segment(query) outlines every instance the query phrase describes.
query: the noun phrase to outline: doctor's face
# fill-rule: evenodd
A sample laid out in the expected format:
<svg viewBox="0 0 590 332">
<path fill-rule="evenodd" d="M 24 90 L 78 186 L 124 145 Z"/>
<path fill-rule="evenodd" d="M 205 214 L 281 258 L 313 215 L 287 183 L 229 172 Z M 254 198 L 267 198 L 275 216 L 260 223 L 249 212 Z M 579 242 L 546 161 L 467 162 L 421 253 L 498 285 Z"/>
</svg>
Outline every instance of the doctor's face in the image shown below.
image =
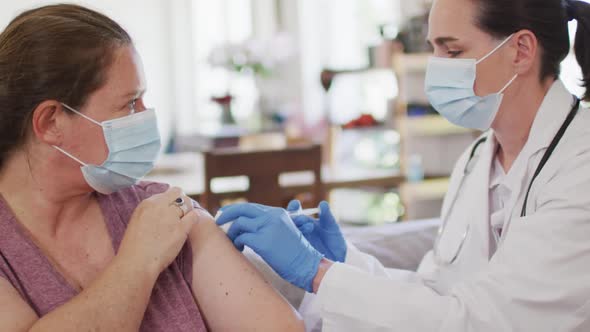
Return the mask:
<svg viewBox="0 0 590 332">
<path fill-rule="evenodd" d="M 480 29 L 477 25 L 479 14 L 476 0 L 435 0 L 430 13 L 428 40 L 434 48 L 434 55 L 438 57 L 453 58 L 481 59 L 501 43 L 503 39 L 497 39 Z M 499 92 L 514 74 L 512 67 L 512 61 L 515 55 L 515 51 L 509 47 L 509 42 L 484 61 L 477 65 L 477 77 L 474 88 L 477 95 L 482 96 Z"/>
</svg>

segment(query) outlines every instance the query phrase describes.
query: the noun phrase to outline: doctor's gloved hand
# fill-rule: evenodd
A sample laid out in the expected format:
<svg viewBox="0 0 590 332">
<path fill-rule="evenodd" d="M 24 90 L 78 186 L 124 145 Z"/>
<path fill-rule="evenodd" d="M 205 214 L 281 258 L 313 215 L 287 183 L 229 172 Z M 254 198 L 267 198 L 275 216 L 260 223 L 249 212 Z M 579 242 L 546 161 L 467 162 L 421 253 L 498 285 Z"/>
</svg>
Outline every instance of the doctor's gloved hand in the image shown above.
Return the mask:
<svg viewBox="0 0 590 332">
<path fill-rule="evenodd" d="M 223 207 L 221 215 L 216 219 L 219 226 L 234 221 L 227 234 L 239 251 L 243 250 L 244 246 L 248 246 L 266 261 L 282 278 L 296 286 L 311 292 L 313 291 L 312 282 L 318 270 L 319 264 L 323 257 L 305 238 L 295 225 L 284 209 L 269 207 L 256 204 L 247 203 Z"/>
<path fill-rule="evenodd" d="M 332 214 L 328 203 L 324 201 L 319 204 L 320 212 L 318 220 L 307 216 L 302 215 L 292 218 L 295 224 L 314 248 L 324 255 L 328 259 L 337 262 L 344 262 L 346 257 L 347 249 L 346 242 L 342 234 L 341 230 Z M 297 200 L 292 200 L 286 209 L 290 212 L 295 212 L 301 209 L 301 203 Z"/>
</svg>

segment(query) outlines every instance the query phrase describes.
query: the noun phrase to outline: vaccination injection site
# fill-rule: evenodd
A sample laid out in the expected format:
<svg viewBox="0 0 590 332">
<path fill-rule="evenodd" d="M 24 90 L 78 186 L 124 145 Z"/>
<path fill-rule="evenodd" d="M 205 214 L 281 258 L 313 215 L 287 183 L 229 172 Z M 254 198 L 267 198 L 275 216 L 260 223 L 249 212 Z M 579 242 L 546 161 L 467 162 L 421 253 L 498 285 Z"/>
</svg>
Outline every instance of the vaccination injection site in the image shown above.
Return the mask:
<svg viewBox="0 0 590 332">
<path fill-rule="evenodd" d="M 0 332 L 202 332 L 206 331 L 319 332 L 590 332 L 590 0 L 0 0 Z"/>
</svg>

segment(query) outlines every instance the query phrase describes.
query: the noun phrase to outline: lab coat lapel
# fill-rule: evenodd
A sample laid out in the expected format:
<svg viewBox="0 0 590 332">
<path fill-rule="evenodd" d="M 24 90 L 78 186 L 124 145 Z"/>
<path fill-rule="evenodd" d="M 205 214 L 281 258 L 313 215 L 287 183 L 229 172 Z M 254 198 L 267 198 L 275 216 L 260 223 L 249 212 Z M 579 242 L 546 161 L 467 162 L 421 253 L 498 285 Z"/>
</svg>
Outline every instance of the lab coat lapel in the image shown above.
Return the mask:
<svg viewBox="0 0 590 332">
<path fill-rule="evenodd" d="M 489 245 L 490 235 L 489 185 L 491 165 L 495 152 L 495 144 L 492 138 L 493 132 L 489 132 L 486 142 L 482 145 L 481 150 L 476 153 L 478 159 L 475 163 L 472 172 L 468 176 L 463 190 L 470 189 L 462 194 L 466 196 L 464 202 L 456 205 L 469 208 L 470 224 L 470 233 L 467 240 L 465 251 L 471 254 L 475 254 L 479 258 L 485 258 L 486 263 L 489 258 L 490 252 L 490 247 Z"/>
<path fill-rule="evenodd" d="M 557 80 L 549 90 L 539 110 L 531 128 L 528 140 L 519 156 L 512 167 L 515 169 L 507 174 L 507 183 L 511 184 L 511 189 L 512 193 L 508 205 L 507 212 L 504 217 L 503 234 L 509 230 L 511 219 L 520 217 L 522 207 L 526 193 L 533 175 L 543 155 L 564 122 L 571 108 L 573 97 L 560 80 Z"/>
<path fill-rule="evenodd" d="M 489 241 L 490 236 L 489 227 L 489 177 L 494 148 L 493 133 L 489 131 L 486 135 L 486 141 L 478 147 L 470 163 L 471 170 L 466 175 L 460 174 L 465 178 L 454 181 L 449 192 L 448 203 L 443 214 L 448 220 L 444 227 L 444 231 L 440 239 L 439 248 L 444 257 L 453 257 L 461 243 L 465 241 L 464 245 L 459 254 L 457 264 L 453 265 L 453 272 L 461 272 L 461 265 L 471 266 L 488 262 L 490 250 Z M 455 168 L 462 173 L 467 165 L 468 159 L 464 157 Z M 451 283 L 455 277 L 452 272 L 447 281 Z M 467 236 L 463 238 L 468 227 L 469 229 Z M 455 199 L 455 204 L 451 203 Z"/>
<path fill-rule="evenodd" d="M 443 257 L 448 258 L 458 252 L 457 261 L 451 265 L 439 265 L 437 269 L 430 269 L 424 264 L 420 266 L 421 273 L 430 275 L 436 282 L 432 285 L 438 291 L 445 294 L 455 283 L 468 277 L 473 273 L 479 270 L 489 262 L 490 253 L 489 208 L 489 196 L 488 192 L 491 162 L 493 156 L 494 144 L 490 131 L 486 137 L 486 142 L 480 145 L 476 152 L 472 161 L 472 170 L 465 176 L 463 185 L 457 184 L 456 189 L 448 193 L 456 196 L 457 200 L 448 211 L 448 222 L 439 241 L 439 252 Z M 463 172 L 467 160 L 461 160 L 465 162 L 456 165 Z M 456 251 L 464 239 L 464 244 L 460 251 Z M 463 238 L 468 226 L 469 228 L 467 235 Z"/>
</svg>

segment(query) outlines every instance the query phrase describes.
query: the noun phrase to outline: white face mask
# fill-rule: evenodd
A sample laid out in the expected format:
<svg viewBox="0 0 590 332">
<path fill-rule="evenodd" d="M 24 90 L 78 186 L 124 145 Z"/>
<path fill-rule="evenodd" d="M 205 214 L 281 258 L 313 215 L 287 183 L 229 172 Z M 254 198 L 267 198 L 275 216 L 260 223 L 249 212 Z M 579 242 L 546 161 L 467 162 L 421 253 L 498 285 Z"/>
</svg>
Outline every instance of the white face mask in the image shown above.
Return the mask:
<svg viewBox="0 0 590 332">
<path fill-rule="evenodd" d="M 426 94 L 433 107 L 450 122 L 461 127 L 484 131 L 490 128 L 499 110 L 503 97 L 503 93 L 519 75 L 515 75 L 498 93 L 488 95 L 484 97 L 480 97 L 475 94 L 474 87 L 476 76 L 476 66 L 493 54 L 510 40 L 513 35 L 511 35 L 480 60 L 472 59 L 458 59 L 431 57 L 428 64 L 425 83 Z"/>
<path fill-rule="evenodd" d="M 81 169 L 86 182 L 99 193 L 106 194 L 112 193 L 135 184 L 144 176 L 152 170 L 160 150 L 160 137 L 155 112 L 152 108 L 138 113 L 100 123 L 66 105 L 62 104 L 66 108 L 97 125 L 102 127 L 105 140 L 109 150 L 108 158 L 100 165 L 87 164 L 64 150 L 56 146 L 54 148 L 81 164 Z"/>
</svg>

